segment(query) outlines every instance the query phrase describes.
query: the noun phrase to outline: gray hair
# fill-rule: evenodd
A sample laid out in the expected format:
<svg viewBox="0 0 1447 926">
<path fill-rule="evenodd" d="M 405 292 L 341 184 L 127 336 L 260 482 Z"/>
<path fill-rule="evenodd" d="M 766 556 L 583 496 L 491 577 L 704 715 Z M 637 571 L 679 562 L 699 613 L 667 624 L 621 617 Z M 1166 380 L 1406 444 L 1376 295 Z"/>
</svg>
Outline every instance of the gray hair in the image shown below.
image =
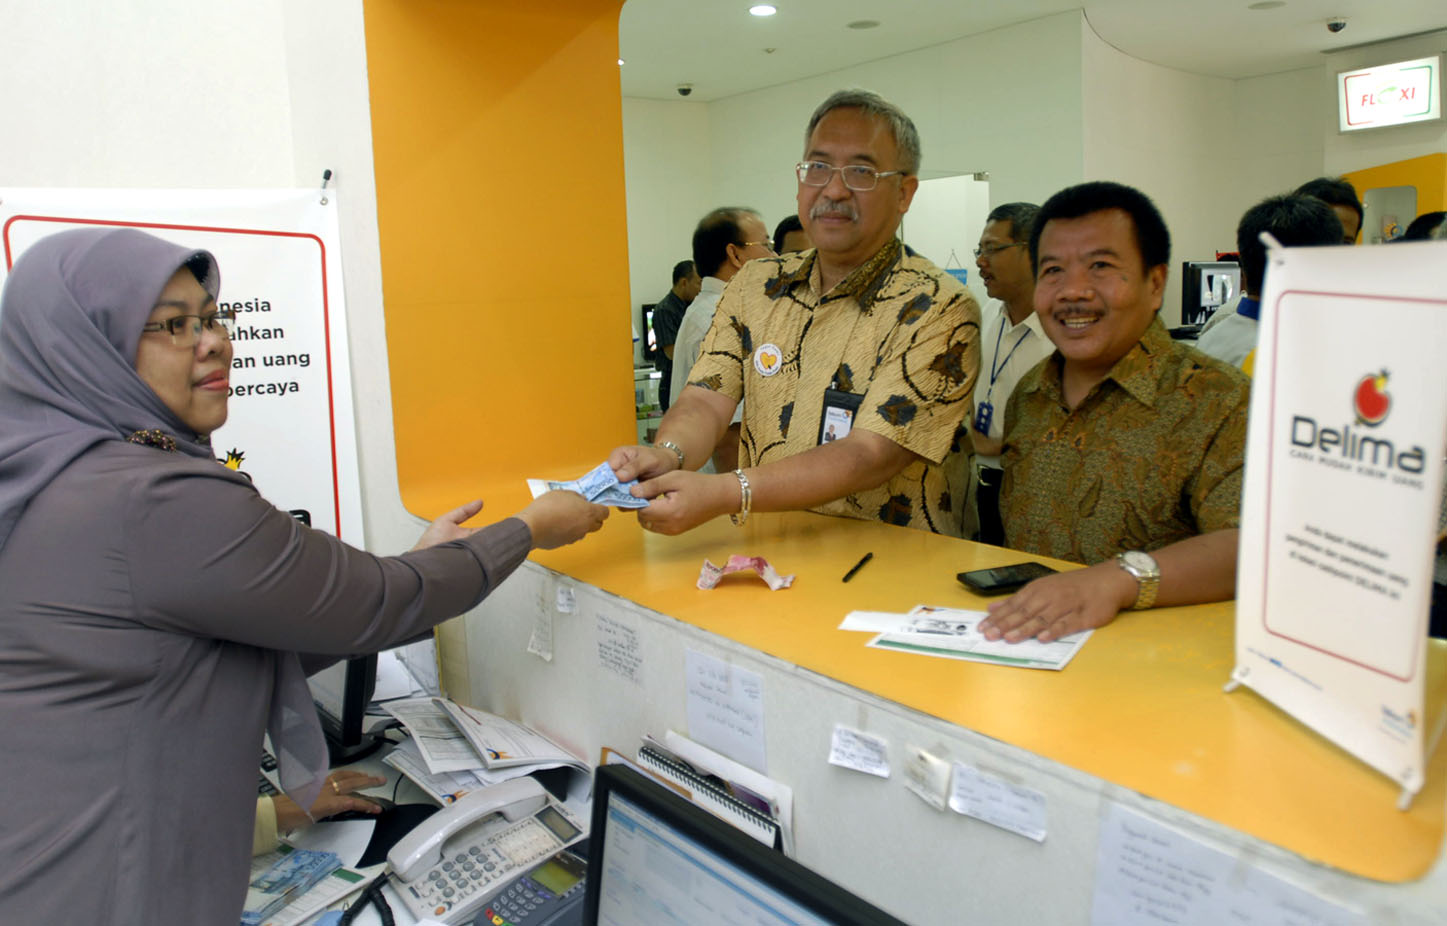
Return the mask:
<svg viewBox="0 0 1447 926">
<path fill-rule="evenodd" d="M 1041 208 L 1036 204 L 1024 202 L 1013 202 L 996 206 L 987 217 L 987 222 L 1009 221 L 1011 225 L 1011 238 L 1017 242 L 1028 242 Z"/>
<path fill-rule="evenodd" d="M 856 109 L 869 116 L 881 118 L 888 124 L 898 149 L 900 160 L 899 170 L 907 174 L 918 174 L 921 158 L 921 150 L 918 132 L 913 122 L 901 109 L 873 92 L 860 89 L 836 91 L 815 110 L 807 126 L 805 136 L 805 146 L 806 154 L 814 131 L 825 116 L 836 109 Z"/>
</svg>

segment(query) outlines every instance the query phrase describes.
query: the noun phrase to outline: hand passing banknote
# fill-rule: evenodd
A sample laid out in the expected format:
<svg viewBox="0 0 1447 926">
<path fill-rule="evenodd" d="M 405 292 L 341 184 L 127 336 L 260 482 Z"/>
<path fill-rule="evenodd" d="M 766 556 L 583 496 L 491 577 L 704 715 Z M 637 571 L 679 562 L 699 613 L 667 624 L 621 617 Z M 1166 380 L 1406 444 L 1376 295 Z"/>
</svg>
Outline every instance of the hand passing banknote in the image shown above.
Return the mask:
<svg viewBox="0 0 1447 926">
<path fill-rule="evenodd" d="M 558 490 L 571 491 L 596 504 L 618 508 L 646 508 L 650 500 L 634 497 L 630 492 L 631 487 L 637 484 L 636 479 L 626 483 L 620 482 L 611 467 L 605 462 L 578 479 L 569 481 L 557 481 L 528 478 L 527 483 L 532 496 L 536 498 L 549 491 Z"/>
</svg>

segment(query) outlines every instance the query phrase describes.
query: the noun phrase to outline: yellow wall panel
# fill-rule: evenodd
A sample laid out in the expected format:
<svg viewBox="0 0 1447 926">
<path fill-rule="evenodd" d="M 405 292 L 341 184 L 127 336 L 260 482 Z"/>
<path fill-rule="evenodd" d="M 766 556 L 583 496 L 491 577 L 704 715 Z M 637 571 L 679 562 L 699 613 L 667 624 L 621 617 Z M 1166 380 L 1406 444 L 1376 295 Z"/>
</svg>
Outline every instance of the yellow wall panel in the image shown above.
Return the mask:
<svg viewBox="0 0 1447 926">
<path fill-rule="evenodd" d="M 1439 153 L 1400 161 L 1351 172 L 1343 175 L 1363 197 L 1368 190 L 1386 187 L 1412 186 L 1417 188 L 1417 214 L 1447 210 L 1447 154 Z M 1411 221 L 1411 217 L 1406 217 L 1403 226 Z"/>
<path fill-rule="evenodd" d="M 399 481 L 405 507 L 428 518 L 485 490 L 494 519 L 525 498 L 521 481 L 528 476 L 573 476 L 598 463 L 613 446 L 634 441 L 621 108 L 617 67 L 619 0 L 554 0 L 547 5 L 485 0 L 366 0 L 365 17 L 383 286 Z"/>
</svg>

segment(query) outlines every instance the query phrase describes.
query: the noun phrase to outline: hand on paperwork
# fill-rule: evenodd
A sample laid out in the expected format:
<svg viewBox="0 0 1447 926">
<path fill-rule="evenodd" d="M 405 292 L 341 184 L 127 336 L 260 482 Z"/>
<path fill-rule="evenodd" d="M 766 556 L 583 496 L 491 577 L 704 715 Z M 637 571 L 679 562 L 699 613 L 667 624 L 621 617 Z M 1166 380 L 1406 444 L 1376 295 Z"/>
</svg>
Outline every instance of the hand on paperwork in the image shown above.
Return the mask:
<svg viewBox="0 0 1447 926">
<path fill-rule="evenodd" d="M 1033 637 L 1043 642 L 1051 642 L 1075 632 L 1104 626 L 1135 601 L 1137 590 L 1135 581 L 1111 560 L 1083 569 L 1046 576 L 1031 582 L 1014 595 L 988 605 L 990 616 L 978 626 L 987 639 L 1016 643 Z"/>
<path fill-rule="evenodd" d="M 376 814 L 383 809 L 376 803 L 354 795 L 356 791 L 385 783 L 386 779 L 352 769 L 343 769 L 332 772 L 324 783 L 321 792 L 308 813 L 284 794 L 273 795 L 278 832 L 289 832 L 318 820 L 348 811 Z"/>
</svg>

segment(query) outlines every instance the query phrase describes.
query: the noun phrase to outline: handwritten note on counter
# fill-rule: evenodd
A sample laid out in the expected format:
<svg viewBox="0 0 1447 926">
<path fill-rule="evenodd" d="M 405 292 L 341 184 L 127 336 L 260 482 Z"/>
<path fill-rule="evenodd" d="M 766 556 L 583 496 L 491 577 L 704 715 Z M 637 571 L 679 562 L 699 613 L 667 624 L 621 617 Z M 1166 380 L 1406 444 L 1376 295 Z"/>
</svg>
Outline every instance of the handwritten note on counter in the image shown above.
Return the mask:
<svg viewBox="0 0 1447 926">
<path fill-rule="evenodd" d="M 1093 926 L 1135 926 L 1213 926 L 1224 923 L 1267 926 L 1368 926 L 1367 917 L 1331 903 L 1165 825 L 1113 804 L 1101 828 L 1092 914 Z"/>
<path fill-rule="evenodd" d="M 1041 791 L 1012 783 L 965 764 L 955 762 L 949 806 L 956 812 L 982 821 L 1038 842 L 1044 842 L 1048 829 L 1048 810 L 1045 796 Z"/>
<path fill-rule="evenodd" d="M 720 659 L 690 650 L 686 656 L 687 714 L 690 738 L 756 771 L 766 772 L 762 677 L 757 673 L 734 666 Z"/>
<path fill-rule="evenodd" d="M 836 723 L 832 736 L 830 754 L 828 760 L 830 764 L 885 778 L 890 777 L 890 770 L 887 741 L 882 738 Z"/>
<path fill-rule="evenodd" d="M 596 640 L 599 663 L 601 667 L 641 686 L 642 648 L 638 630 L 628 624 L 600 612 L 596 617 Z"/>
</svg>

